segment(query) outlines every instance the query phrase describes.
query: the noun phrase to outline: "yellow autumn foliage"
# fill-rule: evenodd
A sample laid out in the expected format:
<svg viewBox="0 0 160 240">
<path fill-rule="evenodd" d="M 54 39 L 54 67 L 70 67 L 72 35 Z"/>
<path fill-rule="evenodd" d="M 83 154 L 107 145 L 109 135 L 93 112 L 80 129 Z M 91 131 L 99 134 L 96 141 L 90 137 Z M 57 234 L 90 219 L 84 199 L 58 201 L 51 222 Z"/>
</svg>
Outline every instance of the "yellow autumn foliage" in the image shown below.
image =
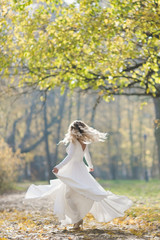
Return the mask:
<svg viewBox="0 0 160 240">
<path fill-rule="evenodd" d="M 0 192 L 2 192 L 9 188 L 13 182 L 17 180 L 17 177 L 20 176 L 22 170 L 24 166 L 24 163 L 22 155 L 20 152 L 20 150 L 18 150 L 15 152 L 13 152 L 11 147 L 9 147 L 7 143 L 1 138 L 0 139 Z"/>
</svg>

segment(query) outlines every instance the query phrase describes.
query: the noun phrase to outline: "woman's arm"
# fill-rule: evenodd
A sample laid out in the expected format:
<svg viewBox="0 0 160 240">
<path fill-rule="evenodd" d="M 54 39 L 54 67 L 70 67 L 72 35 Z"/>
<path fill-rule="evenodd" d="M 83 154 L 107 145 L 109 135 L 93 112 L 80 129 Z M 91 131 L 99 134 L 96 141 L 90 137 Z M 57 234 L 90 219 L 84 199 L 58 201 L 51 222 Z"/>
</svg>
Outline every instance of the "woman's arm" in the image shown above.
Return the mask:
<svg viewBox="0 0 160 240">
<path fill-rule="evenodd" d="M 84 156 L 90 169 L 90 171 L 91 171 L 95 170 L 93 168 L 93 166 L 90 155 L 88 148 L 88 146 L 87 144 L 86 149 Z"/>
<path fill-rule="evenodd" d="M 54 167 L 52 171 L 55 173 L 58 173 L 58 170 L 68 163 L 72 158 L 75 150 L 75 145 L 72 143 L 70 143 L 68 154 L 64 159 L 64 160 Z"/>
</svg>

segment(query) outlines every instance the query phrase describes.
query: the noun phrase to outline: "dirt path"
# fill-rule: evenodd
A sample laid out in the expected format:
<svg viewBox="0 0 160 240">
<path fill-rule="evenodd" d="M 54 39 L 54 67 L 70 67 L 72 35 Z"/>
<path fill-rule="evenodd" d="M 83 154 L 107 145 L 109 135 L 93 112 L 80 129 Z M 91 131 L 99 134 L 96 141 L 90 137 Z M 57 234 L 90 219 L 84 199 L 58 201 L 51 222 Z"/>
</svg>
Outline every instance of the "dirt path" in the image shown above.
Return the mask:
<svg viewBox="0 0 160 240">
<path fill-rule="evenodd" d="M 78 231 L 73 231 L 71 225 L 64 227 L 60 226 L 57 219 L 53 216 L 52 212 L 49 207 L 50 207 L 45 201 L 42 207 L 39 206 L 41 205 L 38 200 L 36 203 L 27 205 L 23 203 L 24 197 L 24 193 L 17 193 L 13 194 L 8 194 L 0 196 L 0 240 L 11 239 L 21 240 L 26 239 L 43 239 L 66 240 L 77 240 L 81 239 L 90 240 L 112 240 L 116 239 L 119 240 L 123 240 L 154 239 L 158 240 L 157 237 L 152 238 L 148 236 L 137 236 L 136 231 L 134 233 L 134 226 L 124 224 L 120 225 L 114 222 L 106 223 L 98 223 L 91 215 L 87 215 L 84 220 L 84 228 Z M 125 220 L 127 217 L 125 215 Z"/>
</svg>

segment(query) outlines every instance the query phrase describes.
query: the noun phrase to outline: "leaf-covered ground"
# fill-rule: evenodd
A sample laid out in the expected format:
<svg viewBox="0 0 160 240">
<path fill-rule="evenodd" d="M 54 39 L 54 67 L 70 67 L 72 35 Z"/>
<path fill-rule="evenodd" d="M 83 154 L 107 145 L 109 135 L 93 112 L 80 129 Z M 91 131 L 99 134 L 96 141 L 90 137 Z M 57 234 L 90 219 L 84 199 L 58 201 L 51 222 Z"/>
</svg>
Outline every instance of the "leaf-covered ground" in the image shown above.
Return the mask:
<svg viewBox="0 0 160 240">
<path fill-rule="evenodd" d="M 0 196 L 0 240 L 11 239 L 21 240 L 26 239 L 37 239 L 72 240 L 77 240 L 81 239 L 90 240 L 106 240 L 115 239 L 119 240 L 124 239 L 124 240 L 153 239 L 157 240 L 160 239 L 160 181 L 152 181 L 148 183 L 135 181 L 102 181 L 101 184 L 108 189 L 117 194 L 122 195 L 126 195 L 134 201 L 133 207 L 128 210 L 123 218 L 118 218 L 108 223 L 99 223 L 89 214 L 85 217 L 83 229 L 76 231 L 72 231 L 72 224 L 65 227 L 60 226 L 57 219 L 53 215 L 49 205 L 45 202 L 41 208 L 39 202 L 34 203 L 34 205 L 23 204 L 24 193 L 17 193 L 5 194 Z"/>
</svg>

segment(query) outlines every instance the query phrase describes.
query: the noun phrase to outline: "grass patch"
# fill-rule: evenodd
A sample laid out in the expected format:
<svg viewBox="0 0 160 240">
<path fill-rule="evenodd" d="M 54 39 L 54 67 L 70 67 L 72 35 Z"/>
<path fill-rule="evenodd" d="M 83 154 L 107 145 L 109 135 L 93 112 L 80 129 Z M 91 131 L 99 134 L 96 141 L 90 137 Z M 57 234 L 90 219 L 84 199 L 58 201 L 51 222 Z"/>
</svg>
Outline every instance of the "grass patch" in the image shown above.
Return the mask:
<svg viewBox="0 0 160 240">
<path fill-rule="evenodd" d="M 134 199 L 138 200 L 143 199 L 146 201 L 149 199 L 149 200 L 156 201 L 160 200 L 160 180 L 151 180 L 148 182 L 146 182 L 143 180 L 102 180 L 97 181 L 107 190 L 119 195 L 125 195 Z"/>
<path fill-rule="evenodd" d="M 13 183 L 11 191 L 14 192 L 26 192 L 28 188 L 31 184 L 40 185 L 46 185 L 49 183 L 46 181 L 25 181 L 23 182 Z"/>
</svg>

